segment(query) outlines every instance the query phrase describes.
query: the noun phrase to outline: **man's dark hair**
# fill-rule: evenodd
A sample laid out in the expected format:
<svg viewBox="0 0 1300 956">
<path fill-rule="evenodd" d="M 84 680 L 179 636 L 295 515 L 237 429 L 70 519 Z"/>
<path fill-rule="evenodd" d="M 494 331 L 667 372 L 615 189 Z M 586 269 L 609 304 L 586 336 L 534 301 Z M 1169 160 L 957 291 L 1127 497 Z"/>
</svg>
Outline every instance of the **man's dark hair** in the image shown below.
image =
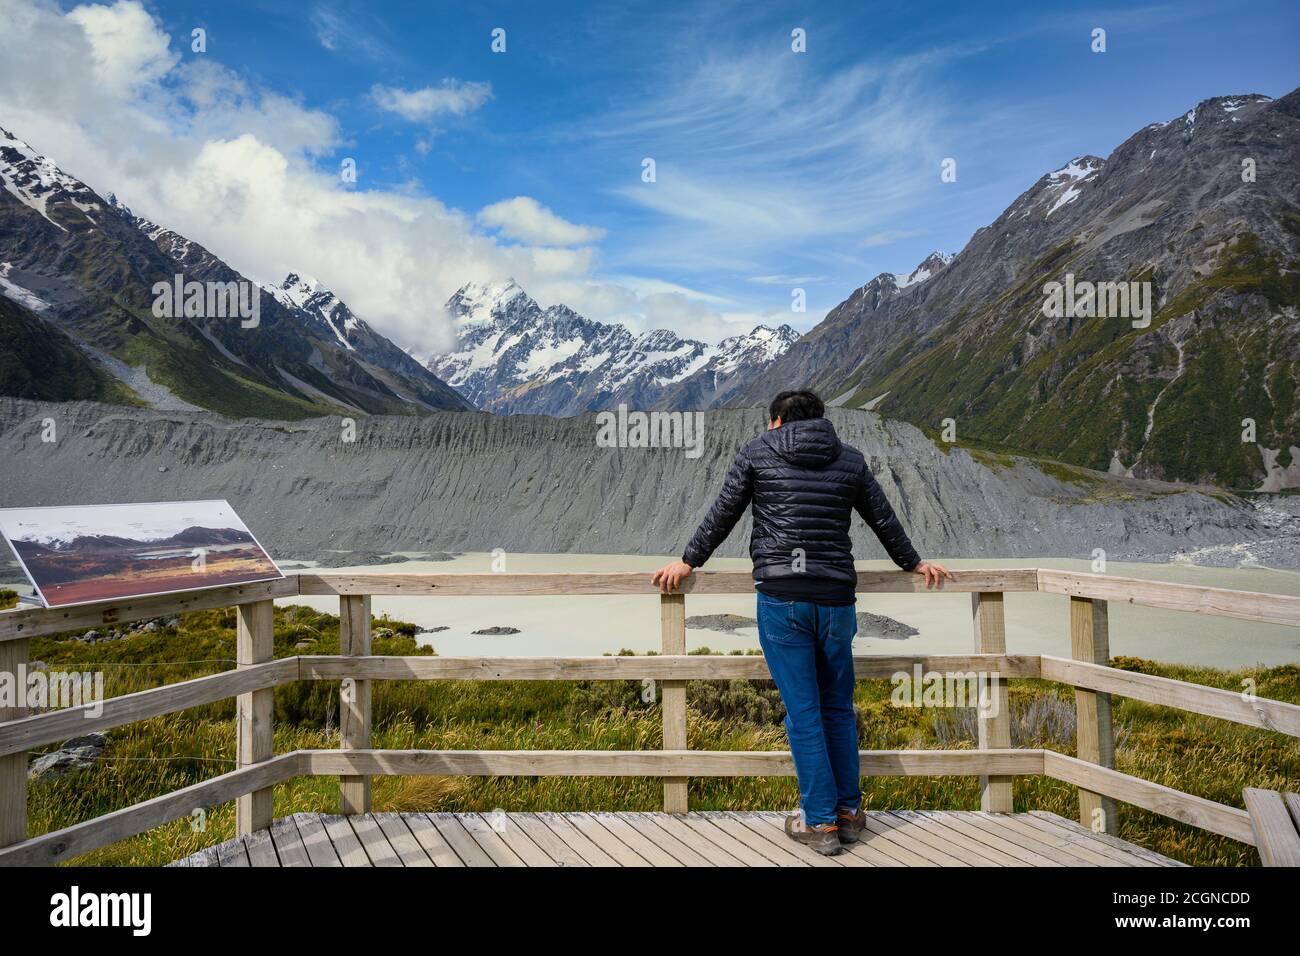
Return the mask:
<svg viewBox="0 0 1300 956">
<path fill-rule="evenodd" d="M 821 399 L 811 390 L 782 391 L 773 399 L 769 407 L 769 422 L 780 418 L 783 424 L 788 422 L 821 418 L 825 415 L 825 406 Z"/>
</svg>

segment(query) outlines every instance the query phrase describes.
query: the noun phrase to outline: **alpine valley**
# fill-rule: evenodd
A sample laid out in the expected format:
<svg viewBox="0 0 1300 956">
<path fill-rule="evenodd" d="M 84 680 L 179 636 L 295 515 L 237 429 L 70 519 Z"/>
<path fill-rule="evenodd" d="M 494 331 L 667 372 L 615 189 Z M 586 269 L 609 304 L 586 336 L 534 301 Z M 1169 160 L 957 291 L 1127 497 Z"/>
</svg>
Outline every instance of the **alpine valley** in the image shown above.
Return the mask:
<svg viewBox="0 0 1300 956">
<path fill-rule="evenodd" d="M 691 410 L 757 406 L 785 387 L 812 386 L 838 406 L 908 420 L 933 436 L 950 419 L 958 442 L 989 454 L 1031 456 L 1122 476 L 1271 492 L 1300 485 L 1300 90 L 1275 100 L 1259 95 L 1220 96 L 1135 132 L 1107 157 L 1081 156 L 1042 176 L 954 256 L 934 252 L 908 274 L 883 273 L 859 288 L 802 337 L 787 325 L 759 326 L 715 343 L 585 318 L 563 304 L 540 305 L 512 280 L 467 282 L 444 305 L 455 342 L 423 364 L 373 328 L 321 284 L 299 273 L 260 290 L 260 325 L 153 316 L 150 287 L 173 276 L 221 283 L 243 279 L 213 252 L 95 192 L 10 133 L 0 131 L 0 394 L 42 401 L 90 400 L 271 419 L 298 419 L 329 414 L 422 414 L 476 408 L 499 414 L 570 416 L 616 408 Z M 1150 321 L 1044 308 L 1046 289 L 1098 287 L 1107 282 L 1142 290 Z"/>
</svg>

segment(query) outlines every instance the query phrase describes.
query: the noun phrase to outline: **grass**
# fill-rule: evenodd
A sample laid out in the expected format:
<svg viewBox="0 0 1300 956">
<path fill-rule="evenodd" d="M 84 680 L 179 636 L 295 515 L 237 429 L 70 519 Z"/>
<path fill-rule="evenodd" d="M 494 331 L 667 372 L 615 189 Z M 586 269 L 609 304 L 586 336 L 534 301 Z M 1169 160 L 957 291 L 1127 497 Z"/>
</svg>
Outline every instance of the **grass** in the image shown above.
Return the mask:
<svg viewBox="0 0 1300 956">
<path fill-rule="evenodd" d="M 662 742 L 659 703 L 643 701 L 641 682 L 441 681 L 374 683 L 374 747 L 445 749 L 658 749 Z M 234 768 L 234 701 L 224 701 L 114 729 L 102 758 L 91 768 L 29 783 L 29 832 L 36 836 L 208 779 Z M 1244 786 L 1300 790 L 1300 742 L 1283 735 L 1116 697 L 1117 769 L 1239 808 Z M 94 645 L 66 639 L 85 631 L 32 639 L 30 656 L 54 670 L 104 670 L 107 695 L 113 696 L 231 668 L 235 642 L 234 611 L 229 609 L 184 614 L 178 625 Z M 661 808 L 662 786 L 655 778 L 513 778 L 379 777 L 374 782 L 374 807 L 382 811 L 654 810 Z M 785 750 L 781 701 L 769 681 L 691 681 L 688 746 L 703 750 Z M 872 749 L 975 748 L 975 715 L 968 710 L 894 707 L 888 681 L 862 681 L 856 692 L 863 746 Z M 234 807 L 228 804 L 213 808 L 200 820 L 181 820 L 79 857 L 72 865 L 159 865 L 234 836 Z M 1258 861 L 1252 848 L 1132 807 L 1122 806 L 1120 836 L 1190 864 L 1251 865 Z M 337 682 L 301 682 L 275 689 L 275 751 L 337 747 Z M 1071 689 L 1035 679 L 1009 682 L 1014 745 L 1074 751 L 1074 707 Z M 878 777 L 863 781 L 868 808 L 977 809 L 979 802 L 976 778 Z M 1119 658 L 1114 666 L 1233 690 L 1252 679 L 1260 696 L 1300 704 L 1300 667 L 1257 668 L 1231 672 Z M 798 804 L 794 778 L 699 778 L 690 780 L 690 805 L 696 809 L 792 808 Z M 275 612 L 275 655 L 338 653 L 338 618 L 292 606 Z M 275 788 L 275 816 L 303 811 L 336 812 L 337 779 L 302 777 Z M 1042 776 L 1016 780 L 1015 810 L 1043 809 L 1076 819 L 1076 789 Z M 418 654 L 413 625 L 376 619 L 375 654 Z"/>
</svg>

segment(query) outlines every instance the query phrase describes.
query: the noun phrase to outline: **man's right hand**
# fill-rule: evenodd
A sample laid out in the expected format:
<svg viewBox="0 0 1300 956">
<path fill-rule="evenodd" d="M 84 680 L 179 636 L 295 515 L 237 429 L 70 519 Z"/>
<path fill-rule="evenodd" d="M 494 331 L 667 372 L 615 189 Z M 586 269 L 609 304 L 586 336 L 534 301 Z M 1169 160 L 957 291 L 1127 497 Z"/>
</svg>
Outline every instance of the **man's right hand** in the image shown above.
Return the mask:
<svg viewBox="0 0 1300 956">
<path fill-rule="evenodd" d="M 683 561 L 679 560 L 671 563 L 653 573 L 651 580 L 654 585 L 658 586 L 662 593 L 667 594 L 673 593 L 687 577 L 691 575 L 694 569 Z"/>
</svg>

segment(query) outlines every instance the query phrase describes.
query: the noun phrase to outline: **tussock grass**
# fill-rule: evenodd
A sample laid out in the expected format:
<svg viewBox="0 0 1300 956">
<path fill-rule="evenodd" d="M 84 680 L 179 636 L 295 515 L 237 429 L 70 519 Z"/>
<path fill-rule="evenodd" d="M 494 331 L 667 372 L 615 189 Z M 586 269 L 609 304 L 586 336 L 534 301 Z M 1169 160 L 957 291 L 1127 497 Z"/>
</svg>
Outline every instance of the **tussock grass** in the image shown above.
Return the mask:
<svg viewBox="0 0 1300 956">
<path fill-rule="evenodd" d="M 662 744 L 659 702 L 643 700 L 641 682 L 456 681 L 398 682 L 373 684 L 375 748 L 470 749 L 659 749 Z M 114 729 L 102 758 L 92 768 L 29 783 L 30 834 L 46 833 L 207 779 L 234 768 L 234 701 L 224 701 Z M 1300 742 L 1283 735 L 1115 697 L 1118 770 L 1240 808 L 1244 786 L 1300 790 Z M 56 670 L 104 670 L 107 694 L 113 696 L 232 668 L 235 636 L 233 610 L 187 613 L 178 627 L 91 646 L 57 636 L 33 639 L 30 656 Z M 381 811 L 660 810 L 662 783 L 654 778 L 518 778 L 376 777 L 373 804 Z M 688 738 L 692 750 L 785 750 L 780 699 L 769 681 L 691 681 Z M 862 681 L 856 695 L 863 746 L 872 749 L 975 748 L 974 711 L 893 706 L 888 681 Z M 73 865 L 159 865 L 234 836 L 234 807 L 229 804 L 210 809 L 201 822 L 182 820 L 82 856 Z M 1254 849 L 1128 806 L 1121 806 L 1121 837 L 1188 863 L 1207 865 L 1254 865 Z M 275 751 L 338 747 L 337 681 L 292 684 L 275 690 Z M 1075 751 L 1073 692 L 1048 682 L 1024 679 L 1009 682 L 1014 745 Z M 978 809 L 978 781 L 967 777 L 877 778 L 864 779 L 865 804 L 872 809 Z M 1119 657 L 1115 666 L 1235 690 L 1250 679 L 1261 696 L 1300 704 L 1300 667 L 1253 668 L 1230 672 Z M 697 778 L 689 784 L 694 809 L 779 809 L 798 805 L 794 778 Z M 338 618 L 300 607 L 275 610 L 275 655 L 338 653 Z M 338 788 L 335 778 L 298 778 L 276 788 L 274 813 L 337 812 Z M 1043 809 L 1075 820 L 1078 812 L 1076 788 L 1042 777 L 1016 780 L 1016 810 Z M 413 625 L 376 619 L 375 654 L 418 654 Z"/>
</svg>

